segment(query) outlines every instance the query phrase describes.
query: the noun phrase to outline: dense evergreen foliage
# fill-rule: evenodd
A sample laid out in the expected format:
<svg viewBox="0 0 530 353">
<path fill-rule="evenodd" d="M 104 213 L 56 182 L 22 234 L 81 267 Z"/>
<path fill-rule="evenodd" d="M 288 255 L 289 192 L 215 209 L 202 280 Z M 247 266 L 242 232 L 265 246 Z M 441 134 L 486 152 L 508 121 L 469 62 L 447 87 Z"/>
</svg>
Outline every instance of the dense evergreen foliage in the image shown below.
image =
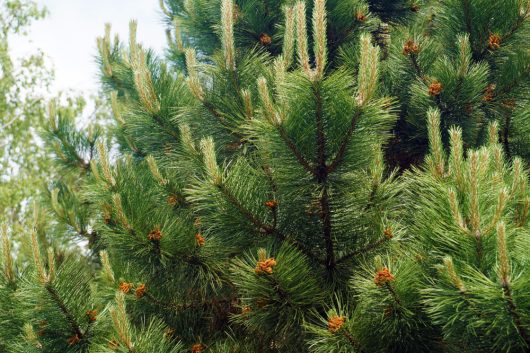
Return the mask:
<svg viewBox="0 0 530 353">
<path fill-rule="evenodd" d="M 29 238 L 31 260 L 14 262 L 8 227 L 4 228 L 0 304 L 0 351 L 17 352 L 527 352 L 530 348 L 529 191 L 527 164 L 530 160 L 529 3 L 521 0 L 368 1 L 354 0 L 275 1 L 271 0 L 164 0 L 160 4 L 167 23 L 168 49 L 163 59 L 136 41 L 137 22 L 131 22 L 128 42 L 112 36 L 110 24 L 98 42 L 102 88 L 110 102 L 116 122 L 79 127 L 71 113 L 50 104 L 49 126 L 42 135 L 62 171 L 60 179 L 49 183 L 49 208 L 74 237 L 85 244 L 84 251 L 52 247 L 45 250 L 39 223 Z"/>
</svg>

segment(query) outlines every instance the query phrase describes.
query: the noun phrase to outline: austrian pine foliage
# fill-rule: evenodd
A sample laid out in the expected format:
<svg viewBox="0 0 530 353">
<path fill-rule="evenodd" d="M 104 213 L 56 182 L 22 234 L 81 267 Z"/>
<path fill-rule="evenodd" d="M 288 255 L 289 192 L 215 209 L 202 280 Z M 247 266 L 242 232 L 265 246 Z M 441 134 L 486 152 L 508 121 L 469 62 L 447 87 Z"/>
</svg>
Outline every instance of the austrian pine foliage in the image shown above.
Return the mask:
<svg viewBox="0 0 530 353">
<path fill-rule="evenodd" d="M 42 134 L 61 171 L 61 179 L 49 182 L 49 200 L 44 206 L 80 245 L 72 247 L 57 246 L 38 222 L 23 243 L 10 241 L 11 228 L 2 228 L 2 273 L 0 277 L 0 348 L 1 352 L 221 352 L 527 352 L 530 348 L 530 197 L 527 163 L 530 159 L 529 70 L 529 4 L 521 0 L 492 1 L 230 0 L 165 0 L 160 3 L 167 26 L 168 47 L 163 58 L 136 41 L 137 22 L 131 21 L 128 41 L 113 35 L 109 24 L 98 43 L 102 90 L 107 97 L 115 122 L 94 121 L 82 129 L 69 112 L 50 104 L 49 127 Z"/>
</svg>

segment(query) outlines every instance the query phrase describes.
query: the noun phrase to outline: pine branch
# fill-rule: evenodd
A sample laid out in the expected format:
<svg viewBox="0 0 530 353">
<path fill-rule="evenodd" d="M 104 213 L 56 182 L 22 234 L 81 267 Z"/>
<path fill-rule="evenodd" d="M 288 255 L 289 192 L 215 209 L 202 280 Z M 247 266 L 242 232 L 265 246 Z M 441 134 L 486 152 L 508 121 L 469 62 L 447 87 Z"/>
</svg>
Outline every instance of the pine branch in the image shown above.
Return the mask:
<svg viewBox="0 0 530 353">
<path fill-rule="evenodd" d="M 409 56 L 411 60 L 411 63 L 413 67 L 416 74 L 428 88 L 430 84 L 429 81 L 427 77 L 423 72 L 417 60 L 417 54 L 413 53 L 412 52 Z M 450 112 L 450 108 L 449 110 L 442 102 L 440 98 L 440 94 L 435 97 L 435 102 L 437 107 L 440 111 L 442 115 Z M 458 91 L 458 87 L 461 85 L 462 79 L 463 78 L 460 78 L 458 84 L 457 89 Z"/>
<path fill-rule="evenodd" d="M 483 249 L 482 235 L 480 231 L 481 230 L 477 230 L 473 236 L 475 240 L 475 248 L 477 257 L 478 267 L 482 269 L 483 256 L 484 258 Z"/>
<path fill-rule="evenodd" d="M 524 13 L 519 16 L 517 20 L 507 33 L 504 34 L 501 38 L 501 43 L 505 42 L 505 41 L 510 39 L 521 27 L 524 23 L 529 17 L 529 9 L 527 8 Z M 478 60 L 482 58 L 487 51 L 488 48 L 486 46 L 477 57 L 476 59 Z"/>
<path fill-rule="evenodd" d="M 231 70 L 230 75 L 231 80 L 234 87 L 235 92 L 241 92 L 241 89 L 239 75 L 237 70 Z"/>
<path fill-rule="evenodd" d="M 343 160 L 347 150 L 347 148 L 350 142 L 354 132 L 356 128 L 357 123 L 361 115 L 362 111 L 358 110 L 352 118 L 350 125 L 342 142 L 335 157 L 331 163 L 327 168 L 329 173 L 334 172 Z"/>
<path fill-rule="evenodd" d="M 283 126 L 281 117 L 274 107 L 265 78 L 262 77 L 258 79 L 258 88 L 264 110 L 264 114 L 266 118 L 272 126 L 276 127 L 280 137 L 304 169 L 314 176 L 316 176 L 314 169 L 301 153 L 293 142 L 289 137 Z M 298 5 L 303 7 L 303 2 Z"/>
<path fill-rule="evenodd" d="M 501 39 L 501 43 L 507 40 L 512 37 L 515 33 L 524 23 L 529 17 L 530 9 L 527 7 L 524 13 L 520 15 L 518 19 L 508 32 L 503 35 Z"/>
<path fill-rule="evenodd" d="M 216 185 L 220 191 L 232 205 L 236 207 L 241 214 L 246 218 L 255 226 L 261 231 L 263 231 L 267 234 L 271 234 L 275 232 L 275 229 L 263 222 L 259 219 L 250 211 L 242 205 L 232 193 L 222 184 Z"/>
<path fill-rule="evenodd" d="M 352 251 L 349 253 L 340 258 L 336 261 L 337 264 L 341 263 L 347 260 L 360 254 L 366 253 L 373 250 L 390 240 L 390 238 L 386 236 L 384 236 L 376 241 L 367 245 L 363 248 Z"/>
<path fill-rule="evenodd" d="M 277 129 L 279 133 L 280 136 L 289 149 L 293 154 L 301 165 L 302 165 L 304 169 L 313 175 L 316 176 L 314 168 L 313 168 L 301 153 L 296 146 L 288 136 L 286 132 L 283 127 L 284 126 L 278 125 L 277 124 Z"/>
<path fill-rule="evenodd" d="M 316 136 L 317 156 L 317 164 L 316 176 L 319 183 L 325 184 L 327 180 L 328 175 L 328 171 L 326 165 L 326 138 L 324 128 L 322 98 L 320 94 L 319 88 L 313 87 L 313 92 L 315 96 L 316 102 L 316 128 L 317 132 Z"/>
<path fill-rule="evenodd" d="M 308 257 L 317 261 L 323 263 L 317 256 L 296 240 L 283 233 L 277 228 L 278 224 L 277 215 L 277 207 L 275 207 L 271 210 L 273 213 L 273 226 L 268 225 L 257 218 L 252 212 L 245 208 L 229 190 L 222 184 L 217 186 L 221 192 L 231 204 L 235 206 L 240 212 L 243 215 L 255 226 L 261 231 L 263 230 L 267 235 L 275 234 L 280 241 L 285 240 L 294 246 Z M 269 181 L 272 185 L 273 191 L 276 191 L 276 185 L 273 180 L 270 171 L 267 167 L 263 167 Z"/>
<path fill-rule="evenodd" d="M 78 167 L 82 170 L 82 174 L 87 172 L 90 168 L 90 161 L 87 163 L 77 152 L 74 146 L 73 146 L 66 140 L 64 135 L 62 134 L 55 134 L 55 135 L 61 142 L 64 148 L 68 149 L 69 153 L 71 153 L 74 157 L 77 162 Z M 91 156 L 92 158 L 92 154 L 93 144 L 91 144 Z"/>
<path fill-rule="evenodd" d="M 403 306 L 401 301 L 398 296 L 395 290 L 391 284 L 387 282 L 387 283 L 384 284 L 384 286 L 391 295 L 394 300 L 399 307 L 401 307 Z"/>
<path fill-rule="evenodd" d="M 227 125 L 226 119 L 224 117 L 215 107 L 211 102 L 204 100 L 201 101 L 204 107 L 215 117 L 224 125 Z"/>
<path fill-rule="evenodd" d="M 317 182 L 323 186 L 322 195 L 320 199 L 321 215 L 321 219 L 323 223 L 323 234 L 325 242 L 326 252 L 326 267 L 328 271 L 332 271 L 335 266 L 335 254 L 332 236 L 331 211 L 329 196 L 329 192 L 327 183 L 328 179 L 328 169 L 326 165 L 326 138 L 324 128 L 322 98 L 318 87 L 313 86 L 313 91 L 316 101 L 316 122 L 317 132 L 316 136 L 317 150 L 317 160 L 318 165 L 315 171 Z"/>
<path fill-rule="evenodd" d="M 512 296 L 511 289 L 508 283 L 504 282 L 502 286 L 504 296 L 506 300 L 508 312 L 512 318 L 515 326 L 521 337 L 525 342 L 527 347 L 530 347 L 530 337 L 526 331 L 522 323 L 521 318 L 518 312 L 514 301 Z"/>
<path fill-rule="evenodd" d="M 321 264 L 325 264 L 325 261 L 322 260 L 316 255 L 308 249 L 305 246 L 295 239 L 283 236 L 283 239 L 292 245 L 301 252 L 308 257 L 316 261 Z"/>
<path fill-rule="evenodd" d="M 263 170 L 271 188 L 271 192 L 270 195 L 271 199 L 275 199 L 274 195 L 277 191 L 277 186 L 270 169 L 268 166 L 262 166 L 262 170 Z M 278 218 L 278 207 L 272 207 L 271 210 L 273 217 L 273 224 L 272 228 L 275 229 L 277 228 Z M 280 239 L 283 240 L 283 234 L 280 234 Z"/>
<path fill-rule="evenodd" d="M 74 332 L 81 341 L 84 337 L 84 336 L 77 322 L 71 312 L 70 312 L 52 284 L 49 283 L 45 285 L 45 290 L 49 293 L 52 299 L 56 304 L 68 322 Z"/>
<path fill-rule="evenodd" d="M 177 132 L 169 125 L 164 121 L 161 118 L 158 114 L 153 114 L 152 117 L 155 122 L 168 134 L 177 142 L 180 142 L 179 136 Z"/>
<path fill-rule="evenodd" d="M 353 336 L 348 330 L 344 329 L 342 331 L 343 335 L 347 338 L 348 341 L 353 347 L 358 348 L 358 345 Z"/>
<path fill-rule="evenodd" d="M 416 53 L 410 53 L 410 55 L 409 55 L 411 63 L 418 77 L 427 85 L 428 85 L 428 83 L 427 79 L 418 63 L 418 58 Z"/>
<path fill-rule="evenodd" d="M 505 119 L 505 123 L 503 127 L 503 144 L 505 153 L 507 158 L 511 158 L 511 150 L 509 140 L 509 134 L 511 122 L 511 114 L 506 114 Z"/>
<path fill-rule="evenodd" d="M 333 241 L 332 237 L 331 212 L 329 198 L 328 190 L 327 186 L 324 186 L 322 196 L 320 201 L 322 213 L 321 217 L 323 222 L 323 233 L 325 241 L 326 247 L 326 266 L 329 271 L 333 270 L 335 266 L 335 258 Z"/>
</svg>

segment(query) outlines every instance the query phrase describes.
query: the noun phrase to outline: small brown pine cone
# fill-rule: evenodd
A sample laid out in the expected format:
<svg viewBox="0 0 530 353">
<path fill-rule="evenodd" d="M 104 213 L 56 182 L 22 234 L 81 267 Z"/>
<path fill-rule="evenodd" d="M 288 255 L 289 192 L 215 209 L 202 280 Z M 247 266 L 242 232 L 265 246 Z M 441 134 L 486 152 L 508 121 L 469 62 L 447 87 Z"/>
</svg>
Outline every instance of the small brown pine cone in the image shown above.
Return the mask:
<svg viewBox="0 0 530 353">
<path fill-rule="evenodd" d="M 333 333 L 334 333 L 340 330 L 345 322 L 345 317 L 343 316 L 333 316 L 328 319 L 328 330 Z"/>
<path fill-rule="evenodd" d="M 383 268 L 378 271 L 377 272 L 374 278 L 374 283 L 378 286 L 382 286 L 387 283 L 391 282 L 395 280 L 395 278 L 390 272 L 388 268 Z"/>
<path fill-rule="evenodd" d="M 202 353 L 205 347 L 204 345 L 200 343 L 195 343 L 191 348 L 191 353 Z"/>
<path fill-rule="evenodd" d="M 125 282 L 121 282 L 119 285 L 118 289 L 125 294 L 127 294 L 129 293 L 133 286 L 133 284 L 131 283 Z"/>
<path fill-rule="evenodd" d="M 261 33 L 259 37 L 259 40 L 262 46 L 269 46 L 272 42 L 272 38 L 266 33 Z"/>
<path fill-rule="evenodd" d="M 90 323 L 96 321 L 97 314 L 98 314 L 97 310 L 87 310 L 86 313 L 87 317 Z"/>
<path fill-rule="evenodd" d="M 178 197 L 175 195 L 171 195 L 167 197 L 167 203 L 171 206 L 176 206 L 178 203 Z"/>
<path fill-rule="evenodd" d="M 366 16 L 362 11 L 358 11 L 356 14 L 356 19 L 361 22 L 364 22 L 366 20 Z"/>
<path fill-rule="evenodd" d="M 494 91 L 496 87 L 496 85 L 494 84 L 489 84 L 486 89 L 484 93 L 483 100 L 487 102 L 489 102 L 493 100 L 494 95 Z"/>
<path fill-rule="evenodd" d="M 195 236 L 197 246 L 201 247 L 205 245 L 205 238 L 200 234 L 202 233 L 197 233 Z"/>
<path fill-rule="evenodd" d="M 403 50 L 403 55 L 407 56 L 411 54 L 417 54 L 419 51 L 419 47 L 417 43 L 415 43 L 413 39 L 409 39 L 404 43 Z"/>
<path fill-rule="evenodd" d="M 142 298 L 145 294 L 147 290 L 146 285 L 142 283 L 136 288 L 135 293 L 136 298 L 138 299 Z"/>
<path fill-rule="evenodd" d="M 443 88 L 442 84 L 439 81 L 435 80 L 429 85 L 429 87 L 428 92 L 430 96 L 438 96 L 441 92 Z"/>
<path fill-rule="evenodd" d="M 278 202 L 275 200 L 269 200 L 264 203 L 266 207 L 271 208 L 269 209 L 273 209 L 277 207 L 278 206 Z"/>
<path fill-rule="evenodd" d="M 273 268 L 277 263 L 275 259 L 273 258 L 269 258 L 262 261 L 258 261 L 255 268 L 255 273 L 257 274 L 261 274 L 265 273 L 268 274 L 272 274 L 273 270 Z"/>
<path fill-rule="evenodd" d="M 494 50 L 499 49 L 501 44 L 501 37 L 497 34 L 491 34 L 488 39 L 488 45 L 489 49 Z"/>
<path fill-rule="evenodd" d="M 148 240 L 153 241 L 160 241 L 162 237 L 162 233 L 160 229 L 158 227 L 149 232 L 148 236 Z"/>
</svg>

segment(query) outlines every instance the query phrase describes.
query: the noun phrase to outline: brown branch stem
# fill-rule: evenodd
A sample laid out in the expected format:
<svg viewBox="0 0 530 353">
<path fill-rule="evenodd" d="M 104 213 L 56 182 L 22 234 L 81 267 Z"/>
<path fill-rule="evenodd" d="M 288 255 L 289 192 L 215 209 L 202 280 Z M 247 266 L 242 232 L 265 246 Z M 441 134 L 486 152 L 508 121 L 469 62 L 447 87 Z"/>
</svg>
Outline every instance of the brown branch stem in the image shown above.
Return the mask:
<svg viewBox="0 0 530 353">
<path fill-rule="evenodd" d="M 79 326 L 72 313 L 67 309 L 66 305 L 52 284 L 49 283 L 45 285 L 45 290 L 49 293 L 52 299 L 59 308 L 61 312 L 65 318 L 68 322 L 74 334 L 81 340 L 85 337 L 84 336 Z"/>
</svg>

